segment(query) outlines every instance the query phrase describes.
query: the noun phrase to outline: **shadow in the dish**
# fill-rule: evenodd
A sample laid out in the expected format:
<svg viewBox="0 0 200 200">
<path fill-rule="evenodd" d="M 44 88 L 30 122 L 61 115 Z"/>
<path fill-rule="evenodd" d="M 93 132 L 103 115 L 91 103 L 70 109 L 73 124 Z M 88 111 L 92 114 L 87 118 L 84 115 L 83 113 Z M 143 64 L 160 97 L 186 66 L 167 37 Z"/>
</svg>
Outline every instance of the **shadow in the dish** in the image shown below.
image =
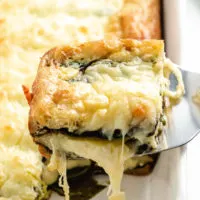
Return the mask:
<svg viewBox="0 0 200 200">
<path fill-rule="evenodd" d="M 99 167 L 92 163 L 92 165 L 88 167 L 79 167 L 72 169 L 67 172 L 68 183 L 70 188 L 70 200 L 88 200 L 95 196 L 98 193 L 108 186 L 108 183 L 107 178 L 105 181 L 97 182 L 94 178 L 95 175 L 101 174 L 105 174 L 105 172 Z M 62 199 L 62 195 L 64 198 L 64 193 L 63 189 L 59 186 L 58 181 L 57 181 L 51 185 L 48 186 L 49 189 L 59 194 L 60 196 L 61 197 L 57 199 Z"/>
</svg>

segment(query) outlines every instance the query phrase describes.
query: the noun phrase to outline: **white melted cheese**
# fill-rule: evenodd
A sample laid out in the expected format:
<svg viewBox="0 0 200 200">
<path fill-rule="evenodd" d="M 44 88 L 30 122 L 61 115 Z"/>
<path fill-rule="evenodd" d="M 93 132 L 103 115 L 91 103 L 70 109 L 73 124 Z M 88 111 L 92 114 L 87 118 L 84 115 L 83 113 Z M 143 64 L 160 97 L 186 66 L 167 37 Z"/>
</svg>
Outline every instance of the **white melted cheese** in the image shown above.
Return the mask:
<svg viewBox="0 0 200 200">
<path fill-rule="evenodd" d="M 87 68 L 84 75 L 80 74 L 76 66 L 61 67 L 60 71 L 56 73 L 53 69 L 49 78 L 49 84 L 45 92 L 47 95 L 42 98 L 37 97 L 39 102 L 34 106 L 33 115 L 42 126 L 47 126 L 52 129 L 66 128 L 70 131 L 75 131 L 80 134 L 86 131 L 93 131 L 101 129 L 103 134 L 107 136 L 111 140 L 115 130 L 119 128 L 124 136 L 132 127 L 139 127 L 141 130 L 141 135 L 145 136 L 154 130 L 157 122 L 162 112 L 162 97 L 160 94 L 162 77 L 160 73 L 155 70 L 151 63 L 144 62 L 137 57 L 126 63 L 115 63 L 116 66 L 112 66 L 106 62 L 111 62 L 108 60 L 102 60 Z M 40 113 L 42 105 L 45 105 L 46 111 Z M 42 90 L 40 94 L 44 94 Z M 47 110 L 49 114 L 45 114 Z M 76 81 L 70 81 L 70 79 L 74 80 Z M 46 117 L 50 115 L 52 117 Z"/>
<path fill-rule="evenodd" d="M 123 154 L 122 156 L 122 141 L 121 140 L 110 142 L 105 140 L 85 139 L 73 138 L 59 134 L 54 134 L 50 136 L 48 135 L 40 138 L 40 142 L 54 150 L 49 167 L 50 169 L 55 170 L 58 166 L 60 161 L 59 157 L 58 152 L 73 152 L 77 155 L 84 158 L 93 160 L 94 161 L 105 170 L 108 175 L 110 179 L 111 190 L 111 194 L 108 200 L 118 199 L 120 200 L 125 199 L 125 195 L 120 189 L 121 182 L 124 170 L 124 163 L 127 159 L 131 157 L 132 153 L 128 147 L 124 145 Z"/>
<path fill-rule="evenodd" d="M 79 129 L 80 133 L 84 131 L 102 129 L 103 133 L 112 139 L 112 135 L 107 135 L 113 133 L 115 129 L 121 129 L 124 136 L 128 132 L 129 125 L 136 125 L 142 120 L 144 121 L 142 125 L 150 133 L 151 123 L 154 131 L 157 118 L 162 111 L 162 98 L 160 95 L 161 87 L 160 73 L 155 70 L 151 63 L 145 63 L 138 58 L 126 63 L 118 63 L 117 66 L 109 66 L 109 60 L 98 62 L 87 68 L 84 74 L 80 76 L 80 73 L 76 65 L 60 68 L 61 73 L 57 74 L 62 81 L 69 81 L 61 86 L 62 90 L 67 92 L 62 96 L 58 96 L 58 102 L 56 99 L 59 109 L 57 113 L 55 106 L 51 107 L 47 105 L 48 112 L 57 114 L 52 116 L 52 125 L 63 126 L 70 129 L 70 122 L 66 123 L 66 119 L 71 120 L 72 124 L 76 126 L 73 120 L 76 119 L 76 115 L 80 119 L 81 115 L 85 116 L 79 121 Z M 66 158 L 61 159 L 59 154 L 63 155 L 63 153 L 72 152 L 81 157 L 93 160 L 106 171 L 110 179 L 110 187 L 108 191 L 109 200 L 121 200 L 125 199 L 125 194 L 121 192 L 120 187 L 124 169 L 134 168 L 138 164 L 142 166 L 147 161 L 152 162 L 146 158 L 138 160 L 136 159 L 128 159 L 134 154 L 124 143 L 124 139 L 110 142 L 105 140 L 100 140 L 88 138 L 74 138 L 58 134 L 51 134 L 40 138 L 40 142 L 54 151 L 49 165 L 49 169 L 54 170 L 59 168 L 60 162 L 67 166 L 66 162 Z M 66 200 L 68 200 L 68 187 L 66 179 L 63 186 L 66 196 Z M 137 137 L 141 140 L 145 140 L 144 131 L 139 131 Z M 52 91 L 58 91 L 53 88 L 58 86 L 55 83 L 51 88 Z M 63 180 L 63 174 L 65 170 L 60 170 L 61 178 Z M 138 107 L 146 110 L 137 111 Z M 53 93 L 54 97 L 59 94 Z M 71 82 L 70 79 L 76 80 Z"/>
<path fill-rule="evenodd" d="M 42 168 L 41 157 L 37 150 L 36 146 L 33 142 L 28 130 L 27 123 L 29 108 L 24 97 L 21 87 L 22 83 L 30 88 L 35 77 L 40 58 L 46 51 L 58 45 L 70 44 L 74 44 L 86 41 L 100 39 L 103 37 L 103 26 L 107 21 L 107 17 L 119 10 L 121 5 L 122 1 L 118 0 L 101 0 L 97 1 L 89 0 L 69 0 L 65 1 L 59 0 L 37 0 L 33 1 L 27 0 L 1 0 L 0 3 L 0 89 L 0 177 L 0 199 L 34 200 L 37 196 L 37 190 L 41 190 L 41 178 Z M 39 198 L 43 198 L 46 191 L 42 191 Z M 32 190 L 35 186 L 36 190 Z"/>
</svg>

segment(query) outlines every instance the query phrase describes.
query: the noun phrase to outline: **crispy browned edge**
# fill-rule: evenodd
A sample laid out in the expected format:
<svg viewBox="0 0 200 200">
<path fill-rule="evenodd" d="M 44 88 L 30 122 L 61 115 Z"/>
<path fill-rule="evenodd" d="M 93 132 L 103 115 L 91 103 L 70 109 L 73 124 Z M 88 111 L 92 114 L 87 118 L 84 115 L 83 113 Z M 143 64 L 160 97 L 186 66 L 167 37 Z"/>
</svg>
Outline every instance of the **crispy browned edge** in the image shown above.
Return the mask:
<svg viewBox="0 0 200 200">
<path fill-rule="evenodd" d="M 113 36 L 116 36 L 120 38 L 124 38 L 145 39 L 160 39 L 161 37 L 161 15 L 160 11 L 161 7 L 161 1 L 159 0 L 124 0 L 124 3 L 121 10 L 114 15 L 111 16 L 105 29 L 105 35 L 110 34 Z"/>
<path fill-rule="evenodd" d="M 92 60 L 97 59 L 104 58 L 112 53 L 119 51 L 124 48 L 129 51 L 136 55 L 140 55 L 141 56 L 150 53 L 156 55 L 161 56 L 161 52 L 163 51 L 164 47 L 163 41 L 157 40 L 146 40 L 140 41 L 129 39 L 120 39 L 120 40 L 109 42 L 103 40 L 90 42 L 85 43 L 74 47 L 70 46 L 58 47 L 52 49 L 46 53 L 44 55 L 41 59 L 38 70 L 38 73 L 35 80 L 33 84 L 31 97 L 30 103 L 29 124 L 29 128 L 34 140 L 34 133 L 38 130 L 38 126 L 31 115 L 31 112 L 34 106 L 34 97 L 39 91 L 43 89 L 42 87 L 38 87 L 40 80 L 40 71 L 44 67 L 50 66 L 53 62 L 55 64 L 61 63 L 65 60 L 69 58 L 74 59 L 80 59 L 80 58 Z M 152 157 L 153 161 L 149 163 L 142 168 L 138 168 L 131 170 L 127 171 L 127 173 L 137 175 L 146 175 L 152 171 L 155 165 L 157 158 L 157 156 Z M 50 158 L 50 152 L 46 148 L 39 144 L 39 150 L 42 155 L 48 159 Z"/>
</svg>

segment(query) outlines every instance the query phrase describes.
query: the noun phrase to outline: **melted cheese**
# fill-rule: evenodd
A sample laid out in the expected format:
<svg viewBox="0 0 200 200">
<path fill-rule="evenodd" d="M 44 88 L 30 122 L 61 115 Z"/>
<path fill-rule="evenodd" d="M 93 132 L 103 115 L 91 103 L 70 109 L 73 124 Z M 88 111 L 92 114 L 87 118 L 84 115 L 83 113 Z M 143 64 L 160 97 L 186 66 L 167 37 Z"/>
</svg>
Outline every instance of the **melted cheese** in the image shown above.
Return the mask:
<svg viewBox="0 0 200 200">
<path fill-rule="evenodd" d="M 121 192 L 120 186 L 124 170 L 132 169 L 139 164 L 141 166 L 148 162 L 152 162 L 152 158 L 148 157 L 131 158 L 135 151 L 129 149 L 122 141 L 117 141 L 111 142 L 103 140 L 87 139 L 81 139 L 73 138 L 59 134 L 58 135 L 46 136 L 40 138 L 40 142 L 52 149 L 53 149 L 53 153 L 51 157 L 51 160 L 48 166 L 49 170 L 58 170 L 61 176 L 59 182 L 65 193 L 65 199 L 69 200 L 69 187 L 67 183 L 66 170 L 69 164 L 69 160 L 66 160 L 65 153 L 69 152 L 73 152 L 77 155 L 95 161 L 99 166 L 103 168 L 108 175 L 110 180 L 110 185 L 108 191 L 109 200 L 126 200 L 124 192 Z"/>
<path fill-rule="evenodd" d="M 49 167 L 53 170 L 58 167 L 58 162 L 59 164 L 58 157 L 55 152 L 73 152 L 77 155 L 84 158 L 93 160 L 94 161 L 105 170 L 108 175 L 110 179 L 110 182 L 112 194 L 110 195 L 110 199 L 125 199 L 124 193 L 120 191 L 120 186 L 124 170 L 124 161 L 131 157 L 132 153 L 128 147 L 124 146 L 123 154 L 121 157 L 122 149 L 122 141 L 117 141 L 111 142 L 103 140 L 87 139 L 79 139 L 61 135 L 61 134 L 56 135 L 52 134 L 54 135 L 48 136 L 48 135 L 40 138 L 40 142 L 54 150 L 54 154 L 52 155 L 52 159 Z"/>
<path fill-rule="evenodd" d="M 116 129 L 120 129 L 123 135 L 127 133 L 131 127 L 139 127 L 144 137 L 150 132 L 154 131 L 158 119 L 162 111 L 162 96 L 160 95 L 161 89 L 160 87 L 162 79 L 160 72 L 155 70 L 151 62 L 144 62 L 137 57 L 128 62 L 114 62 L 110 60 L 102 60 L 87 68 L 83 76 L 74 64 L 65 68 L 66 67 L 61 67 L 60 71 L 52 69 L 49 76 L 47 91 L 45 91 L 46 96 L 40 97 L 40 95 L 44 94 L 44 91 L 40 91 L 41 94 L 37 94 L 38 103 L 34 107 L 33 115 L 40 124 L 42 126 L 47 126 L 51 129 L 67 128 L 71 132 L 76 131 L 80 134 L 86 131 L 93 131 L 101 129 L 104 135 L 111 139 Z M 41 113 L 41 107 L 45 106 L 45 111 Z M 44 79 L 42 83 L 47 84 Z"/>
<path fill-rule="evenodd" d="M 11 199 L 34 200 L 36 197 L 40 199 L 45 198 L 47 194 L 41 180 L 42 167 L 41 158 L 28 132 L 27 125 L 27 117 L 29 109 L 21 89 L 21 85 L 24 84 L 30 87 L 35 76 L 40 57 L 48 50 L 54 46 L 68 44 L 72 45 L 84 41 L 101 39 L 104 35 L 103 31 L 103 27 L 109 16 L 118 11 L 122 5 L 123 0 L 100 0 L 96 1 L 92 0 L 69 0 L 65 1 L 61 0 L 37 0 L 33 1 L 25 0 L 0 0 L 0 7 L 0 80 L 0 161 L 0 195 L 0 199 Z M 122 171 L 122 166 L 118 174 L 116 170 L 119 181 Z M 58 171 L 65 176 L 64 167 Z M 112 161 L 111 152 L 104 147 L 105 152 L 108 152 Z M 103 167 L 107 164 L 103 162 L 104 159 L 99 157 L 102 161 Z M 119 183 L 113 184 L 118 190 Z M 113 168 L 112 163 L 108 162 L 109 165 Z M 94 157 L 88 153 L 88 157 Z M 118 151 L 114 149 L 113 153 Z M 101 152 L 98 153 L 102 156 Z M 111 175 L 112 173 L 108 170 Z"/>
<path fill-rule="evenodd" d="M 99 39 L 103 37 L 103 26 L 107 21 L 107 17 L 118 11 L 120 9 L 122 1 L 118 0 L 101 0 L 97 1 L 89 0 L 85 1 L 79 0 L 69 0 L 65 1 L 59 0 L 38 0 L 34 1 L 24 0 L 0 0 L 0 7 L 0 78 L 0 158 L 0 195 L 6 198 L 30 200 L 34 200 L 37 196 L 42 187 L 41 175 L 43 167 L 41 161 L 41 157 L 37 150 L 37 146 L 33 143 L 28 131 L 27 124 L 28 112 L 29 108 L 25 100 L 21 87 L 22 83 L 30 88 L 36 74 L 40 58 L 46 51 L 55 46 L 63 44 L 73 44 L 86 41 Z M 43 198 L 46 192 L 45 190 L 40 193 L 38 198 Z M 15 163 L 16 160 L 20 161 Z"/>
</svg>

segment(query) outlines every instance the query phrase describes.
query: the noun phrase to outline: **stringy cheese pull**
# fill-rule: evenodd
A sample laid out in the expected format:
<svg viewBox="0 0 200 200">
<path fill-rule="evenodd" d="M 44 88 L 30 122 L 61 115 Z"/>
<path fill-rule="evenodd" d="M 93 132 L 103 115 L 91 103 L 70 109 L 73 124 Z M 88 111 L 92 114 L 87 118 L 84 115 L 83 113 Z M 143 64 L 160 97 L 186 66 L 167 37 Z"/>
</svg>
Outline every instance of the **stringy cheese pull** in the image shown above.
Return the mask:
<svg viewBox="0 0 200 200">
<path fill-rule="evenodd" d="M 66 158 L 65 153 L 56 149 L 56 145 L 50 139 L 50 142 L 52 146 L 52 151 L 53 151 L 48 168 L 50 171 L 54 171 L 57 170 L 60 176 L 59 181 L 59 186 L 62 187 L 65 195 L 65 200 L 69 200 L 69 186 L 67 180 L 67 162 Z"/>
<path fill-rule="evenodd" d="M 64 152 L 63 154 L 62 152 L 61 157 L 59 157 L 59 160 L 58 171 L 60 175 L 59 182 L 59 186 L 62 187 L 65 195 L 65 200 L 69 200 L 70 199 L 69 196 L 69 186 L 67 180 L 67 161 L 64 155 Z"/>
<path fill-rule="evenodd" d="M 108 175 L 110 180 L 110 185 L 108 195 L 110 195 L 109 200 L 124 200 L 125 196 L 123 192 L 121 192 L 121 182 L 124 170 L 124 163 L 127 159 L 131 157 L 132 153 L 129 148 L 125 144 L 122 152 L 122 145 L 121 141 L 116 141 L 110 142 L 105 140 L 101 140 L 77 138 L 68 137 L 67 135 L 64 136 L 60 134 L 55 134 L 57 135 L 52 134 L 44 137 L 41 137 L 40 140 L 45 146 L 51 144 L 51 148 L 53 152 L 51 160 L 50 165 L 49 165 L 51 169 L 57 168 L 61 176 L 63 177 L 66 175 L 63 170 L 66 169 L 66 164 L 61 159 L 65 160 L 66 158 L 62 155 L 67 152 L 73 152 L 77 155 L 81 157 L 95 161 L 99 166 L 103 168 Z M 66 200 L 68 198 L 69 188 L 66 181 L 65 183 L 63 179 L 64 184 L 60 186 L 62 186 L 65 191 Z M 56 154 L 57 152 L 61 152 L 60 159 Z M 60 169 L 59 163 L 62 164 Z M 122 154 L 123 151 L 123 156 Z"/>
</svg>

